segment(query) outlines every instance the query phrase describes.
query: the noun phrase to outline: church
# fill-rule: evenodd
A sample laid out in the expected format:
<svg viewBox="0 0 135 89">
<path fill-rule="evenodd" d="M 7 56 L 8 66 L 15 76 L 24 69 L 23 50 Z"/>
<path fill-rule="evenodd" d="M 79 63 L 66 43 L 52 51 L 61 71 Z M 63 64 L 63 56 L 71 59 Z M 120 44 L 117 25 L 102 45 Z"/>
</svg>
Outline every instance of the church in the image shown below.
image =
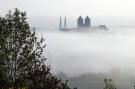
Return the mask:
<svg viewBox="0 0 135 89">
<path fill-rule="evenodd" d="M 77 27 L 75 28 L 68 28 L 67 25 L 66 16 L 64 19 L 64 26 L 62 26 L 62 19 L 60 16 L 59 29 L 61 31 L 81 31 L 79 30 L 83 31 L 96 30 L 96 29 L 101 30 L 99 29 L 104 30 L 108 30 L 108 28 L 104 25 L 95 26 L 91 26 L 91 20 L 88 15 L 84 20 L 82 17 L 83 16 L 79 16 L 77 20 Z"/>
</svg>

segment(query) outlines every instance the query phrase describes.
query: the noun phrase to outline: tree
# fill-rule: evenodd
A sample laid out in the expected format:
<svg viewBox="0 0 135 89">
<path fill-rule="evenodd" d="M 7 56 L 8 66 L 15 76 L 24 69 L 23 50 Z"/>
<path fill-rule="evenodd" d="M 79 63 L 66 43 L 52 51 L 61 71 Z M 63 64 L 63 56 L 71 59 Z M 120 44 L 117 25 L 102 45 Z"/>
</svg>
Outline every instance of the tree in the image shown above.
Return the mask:
<svg viewBox="0 0 135 89">
<path fill-rule="evenodd" d="M 105 87 L 104 89 L 116 89 L 115 85 L 114 84 L 112 79 L 104 79 Z"/>
<path fill-rule="evenodd" d="M 6 89 L 8 84 L 7 80 L 8 82 L 9 80 L 8 76 L 7 78 L 8 74 L 8 71 L 9 69 L 7 57 L 8 57 L 7 41 L 7 36 L 9 32 L 5 29 L 6 27 L 5 23 L 6 25 L 6 20 L 4 18 L 0 17 L 0 89 Z"/>
<path fill-rule="evenodd" d="M 19 11 L 17 8 L 13 11 L 15 12 L 9 11 L 9 12 L 6 16 L 6 17 L 0 19 L 0 63 L 3 65 L 0 65 L 0 83 L 2 83 L 3 79 L 5 81 L 3 89 L 7 89 L 10 87 L 12 87 L 14 89 L 18 89 L 22 87 L 24 87 L 27 89 L 66 89 L 62 87 L 62 85 L 63 83 L 55 76 L 50 72 L 50 66 L 46 65 L 46 59 L 44 55 L 43 56 L 43 51 L 46 45 L 44 43 L 45 40 L 42 36 L 40 40 L 36 35 L 35 30 L 36 29 L 31 29 L 27 21 L 26 14 L 26 12 L 23 12 Z M 3 77 L 2 79 L 4 73 L 5 75 L 4 79 Z M 0 87 L 2 87 L 3 84 L 1 84 Z"/>
<path fill-rule="evenodd" d="M 17 9 L 16 8 L 13 14 L 11 11 L 6 15 L 7 24 L 5 25 L 7 26 L 6 30 L 10 31 L 7 38 L 8 46 L 8 60 L 10 60 L 9 62 L 10 70 L 9 72 L 11 80 L 11 83 L 14 89 L 18 89 L 20 86 L 24 85 L 28 87 L 30 89 L 42 89 L 41 86 L 42 84 L 42 87 L 48 87 L 43 85 L 42 83 L 52 81 L 50 80 L 46 81 L 49 77 L 53 78 L 53 76 L 50 76 L 50 69 L 49 67 L 45 65 L 45 57 L 41 54 L 43 54 L 43 50 L 45 47 L 44 43 L 43 45 L 44 40 L 42 37 L 39 41 L 38 38 L 36 36 L 35 31 L 31 31 L 29 25 L 26 20 L 26 12 L 21 12 Z"/>
<path fill-rule="evenodd" d="M 17 89 L 18 86 L 24 82 L 24 81 L 21 80 L 21 76 L 22 77 L 24 72 L 26 72 L 25 69 L 29 67 L 28 64 L 30 62 L 29 58 L 30 58 L 29 56 L 31 55 L 31 51 L 33 51 L 34 44 L 35 40 L 33 39 L 36 39 L 34 35 L 34 33 L 31 33 L 29 25 L 26 20 L 26 14 L 25 12 L 21 12 L 17 9 L 16 8 L 13 14 L 10 10 L 9 12 L 6 16 L 5 18 L 6 20 L 6 24 L 5 24 L 6 26 L 5 30 L 10 32 L 9 33 L 6 40 L 7 40 L 8 57 L 7 58 L 9 63 L 8 63 L 10 68 L 9 75 L 11 79 L 11 83 L 14 89 Z M 35 61 L 37 60 L 33 59 L 31 60 Z"/>
</svg>

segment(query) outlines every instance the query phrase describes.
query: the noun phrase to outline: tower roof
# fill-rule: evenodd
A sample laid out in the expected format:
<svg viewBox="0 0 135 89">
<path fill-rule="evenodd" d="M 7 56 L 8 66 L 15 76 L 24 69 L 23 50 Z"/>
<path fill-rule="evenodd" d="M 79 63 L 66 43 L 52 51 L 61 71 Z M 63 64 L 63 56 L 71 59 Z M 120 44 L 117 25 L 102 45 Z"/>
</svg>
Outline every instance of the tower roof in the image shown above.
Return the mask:
<svg viewBox="0 0 135 89">
<path fill-rule="evenodd" d="M 90 20 L 89 16 L 88 16 L 84 19 L 87 20 L 85 19 Z"/>
<path fill-rule="evenodd" d="M 78 19 L 79 20 L 83 20 L 83 19 L 80 15 Z"/>
</svg>

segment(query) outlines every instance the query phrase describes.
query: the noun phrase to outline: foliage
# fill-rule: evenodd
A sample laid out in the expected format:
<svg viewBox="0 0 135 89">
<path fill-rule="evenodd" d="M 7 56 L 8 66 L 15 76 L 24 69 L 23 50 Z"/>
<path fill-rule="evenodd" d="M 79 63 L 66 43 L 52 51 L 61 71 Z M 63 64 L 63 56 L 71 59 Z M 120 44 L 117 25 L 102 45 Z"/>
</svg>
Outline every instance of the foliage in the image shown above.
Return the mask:
<svg viewBox="0 0 135 89">
<path fill-rule="evenodd" d="M 9 50 L 8 52 L 7 43 L 7 37 L 9 32 L 6 30 L 7 26 L 6 27 L 7 21 L 5 18 L 0 17 L 0 89 L 6 89 L 7 88 L 9 84 L 8 85 L 9 77 L 8 78 L 9 74 L 8 76 L 9 67 L 8 62 L 9 64 L 8 56 Z"/>
<path fill-rule="evenodd" d="M 113 80 L 111 79 L 104 79 L 105 87 L 104 89 L 116 89 L 115 85 L 113 84 Z"/>
<path fill-rule="evenodd" d="M 21 12 L 16 8 L 13 13 L 11 10 L 3 19 L 1 16 L 0 21 L 0 64 L 1 62 L 0 69 L 0 89 L 10 89 L 8 88 L 15 89 L 60 89 L 69 89 L 69 87 L 67 86 L 67 82 L 65 85 L 50 72 L 50 66 L 48 66 L 44 63 L 46 63 L 46 59 L 44 55 L 43 57 L 43 51 L 46 45 L 44 43 L 44 38 L 38 39 L 35 32 L 35 29 L 31 29 L 27 21 L 26 14 L 26 12 Z M 65 86 L 68 87 L 68 88 L 64 88 Z"/>
</svg>

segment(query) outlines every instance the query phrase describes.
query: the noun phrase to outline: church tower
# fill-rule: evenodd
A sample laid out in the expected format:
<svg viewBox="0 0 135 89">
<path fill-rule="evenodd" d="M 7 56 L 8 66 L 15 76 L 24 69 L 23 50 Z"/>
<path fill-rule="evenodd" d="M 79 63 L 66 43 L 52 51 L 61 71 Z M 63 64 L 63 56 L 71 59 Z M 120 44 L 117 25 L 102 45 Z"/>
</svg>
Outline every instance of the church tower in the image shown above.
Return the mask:
<svg viewBox="0 0 135 89">
<path fill-rule="evenodd" d="M 64 28 L 67 28 L 66 16 L 65 15 L 64 22 Z"/>
<path fill-rule="evenodd" d="M 85 19 L 84 27 L 88 27 L 87 28 L 91 27 L 91 21 L 89 17 L 87 16 Z"/>
<path fill-rule="evenodd" d="M 80 16 L 77 20 L 77 24 L 78 28 L 82 28 L 83 26 L 83 18 Z"/>
<path fill-rule="evenodd" d="M 61 16 L 60 17 L 59 28 L 61 31 L 62 27 L 62 23 Z"/>
</svg>

